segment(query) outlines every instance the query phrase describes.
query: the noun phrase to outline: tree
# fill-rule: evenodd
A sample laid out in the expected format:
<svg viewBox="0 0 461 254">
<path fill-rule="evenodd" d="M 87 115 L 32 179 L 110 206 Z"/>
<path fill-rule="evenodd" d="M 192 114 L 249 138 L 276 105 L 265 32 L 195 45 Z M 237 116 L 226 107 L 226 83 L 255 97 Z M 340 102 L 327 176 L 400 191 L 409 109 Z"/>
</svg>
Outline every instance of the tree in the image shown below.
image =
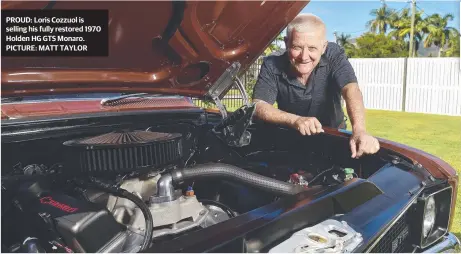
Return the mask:
<svg viewBox="0 0 461 254">
<path fill-rule="evenodd" d="M 392 31 L 388 34 L 397 40 L 401 40 L 405 39 L 405 36 L 401 36 L 400 33 L 405 28 L 409 27 L 411 21 L 411 17 L 410 10 L 409 8 L 403 8 L 400 13 L 393 13 L 391 17 L 391 25 Z"/>
<path fill-rule="evenodd" d="M 411 15 L 409 9 L 404 9 L 398 14 L 399 18 L 394 20 L 393 23 L 394 30 L 389 34 L 393 37 L 400 40 L 409 39 L 411 31 Z M 414 50 L 412 54 L 414 57 L 419 48 L 420 43 L 423 39 L 427 31 L 427 25 L 428 25 L 426 20 L 422 18 L 423 11 L 415 12 L 414 35 L 414 43 L 413 48 Z M 409 48 L 409 43 L 407 43 L 407 48 Z"/>
<path fill-rule="evenodd" d="M 343 47 L 347 47 L 348 45 L 352 45 L 351 44 L 348 40 L 350 39 L 351 35 L 342 33 L 342 34 L 338 36 L 337 41 L 338 44 Z"/>
<path fill-rule="evenodd" d="M 285 40 L 284 39 L 282 35 L 283 34 L 279 34 L 270 45 L 266 48 L 264 52 L 265 56 L 267 56 L 274 52 L 275 52 L 281 49 L 281 46 L 278 44 L 281 43 Z"/>
<path fill-rule="evenodd" d="M 366 58 L 372 58 L 395 57 L 405 57 L 407 54 L 407 50 L 403 41 L 394 40 L 391 36 L 382 34 L 367 33 L 356 39 L 357 46 L 351 57 Z"/>
<path fill-rule="evenodd" d="M 447 57 L 460 57 L 460 36 L 458 31 L 457 34 L 457 35 L 450 38 L 448 44 L 448 48 L 447 50 L 443 52 L 443 55 Z"/>
<path fill-rule="evenodd" d="M 385 3 L 381 8 L 377 9 L 373 9 L 370 13 L 370 15 L 374 17 L 374 19 L 367 22 L 367 26 L 370 30 L 370 31 L 374 33 L 378 30 L 380 34 L 385 34 L 392 24 L 392 22 L 395 17 L 393 16 L 394 10 L 390 8 L 389 9 Z"/>
<path fill-rule="evenodd" d="M 453 14 L 447 14 L 443 17 L 438 14 L 434 14 L 426 18 L 427 25 L 427 29 L 428 33 L 426 38 L 424 41 L 424 47 L 429 47 L 432 45 L 439 47 L 439 52 L 438 56 L 440 57 L 444 47 L 452 37 L 456 37 L 458 33 L 456 29 L 452 27 L 448 27 L 448 22 L 453 20 Z"/>
<path fill-rule="evenodd" d="M 348 57 L 352 57 L 354 54 L 355 47 L 349 40 L 351 36 L 352 35 L 341 33 L 342 34 L 337 37 L 337 43 L 346 50 L 345 51 L 345 52 Z"/>
</svg>

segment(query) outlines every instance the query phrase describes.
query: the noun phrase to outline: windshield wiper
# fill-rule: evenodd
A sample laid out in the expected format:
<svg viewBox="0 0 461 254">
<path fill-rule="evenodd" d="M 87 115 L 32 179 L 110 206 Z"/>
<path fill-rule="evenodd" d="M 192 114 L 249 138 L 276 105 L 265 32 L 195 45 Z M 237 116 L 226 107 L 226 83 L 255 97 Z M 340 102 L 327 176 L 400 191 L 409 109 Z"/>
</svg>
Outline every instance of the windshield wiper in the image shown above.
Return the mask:
<svg viewBox="0 0 461 254">
<path fill-rule="evenodd" d="M 132 98 L 139 97 L 137 98 L 148 97 L 157 97 L 162 96 L 158 94 L 140 93 L 136 93 L 134 94 L 130 94 L 118 96 L 117 97 L 107 98 L 102 99 L 100 102 L 101 105 L 106 106 L 116 102 L 122 100 L 126 98 Z"/>
</svg>

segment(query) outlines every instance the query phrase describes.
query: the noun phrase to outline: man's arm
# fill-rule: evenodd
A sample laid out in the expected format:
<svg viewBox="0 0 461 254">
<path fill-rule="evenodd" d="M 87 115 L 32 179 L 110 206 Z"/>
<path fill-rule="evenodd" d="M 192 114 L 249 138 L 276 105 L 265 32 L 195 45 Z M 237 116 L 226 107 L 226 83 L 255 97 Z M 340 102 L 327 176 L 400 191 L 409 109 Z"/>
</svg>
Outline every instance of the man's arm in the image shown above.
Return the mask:
<svg viewBox="0 0 461 254">
<path fill-rule="evenodd" d="M 256 117 L 266 122 L 281 125 L 288 127 L 292 127 L 296 121 L 300 116 L 293 114 L 280 110 L 276 108 L 272 105 L 262 100 L 254 99 L 253 102 L 256 103 L 256 109 L 255 113 Z"/>
<path fill-rule="evenodd" d="M 332 51 L 331 55 L 327 56 L 331 59 L 332 65 L 332 76 L 341 92 L 342 95 L 345 100 L 347 109 L 352 125 L 352 135 L 350 139 L 350 147 L 352 155 L 352 158 L 358 158 L 365 154 L 375 154 L 379 149 L 379 144 L 378 140 L 367 133 L 365 123 L 365 111 L 362 94 L 359 88 L 356 76 L 354 70 L 345 53 L 343 48 L 338 46 L 335 44 L 328 44 L 337 49 Z"/>
<path fill-rule="evenodd" d="M 354 133 L 362 132 L 366 132 L 365 119 L 365 111 L 362 94 L 357 83 L 353 82 L 355 83 L 350 83 L 345 86 L 342 90 L 342 95 L 346 103 L 347 112 L 350 119 L 352 125 L 352 129 Z"/>
<path fill-rule="evenodd" d="M 270 104 L 262 100 L 255 99 L 253 100 L 256 104 L 256 108 L 255 115 L 260 119 L 266 122 L 276 124 L 283 125 L 297 130 L 303 135 L 308 135 L 320 133 L 324 131 L 320 122 L 314 117 L 303 117 L 280 110 L 275 108 Z"/>
<path fill-rule="evenodd" d="M 377 152 L 380 148 L 378 140 L 370 135 L 366 132 L 365 119 L 365 109 L 363 101 L 363 97 L 361 92 L 357 83 L 353 82 L 346 85 L 342 90 L 342 95 L 345 100 L 348 114 L 351 121 L 352 127 L 353 132 L 350 141 L 350 146 L 353 158 L 358 158 L 365 154 L 373 154 Z"/>
</svg>

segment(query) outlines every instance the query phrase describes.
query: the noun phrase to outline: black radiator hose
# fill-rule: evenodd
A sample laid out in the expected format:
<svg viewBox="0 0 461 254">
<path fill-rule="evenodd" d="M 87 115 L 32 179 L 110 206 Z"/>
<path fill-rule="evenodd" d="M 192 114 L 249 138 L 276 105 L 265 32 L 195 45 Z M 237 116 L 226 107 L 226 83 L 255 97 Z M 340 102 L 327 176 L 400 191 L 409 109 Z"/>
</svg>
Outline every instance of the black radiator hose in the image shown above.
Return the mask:
<svg viewBox="0 0 461 254">
<path fill-rule="evenodd" d="M 195 180 L 206 178 L 211 178 L 230 179 L 277 195 L 284 195 L 282 196 L 294 195 L 305 190 L 302 186 L 281 181 L 245 170 L 232 165 L 220 163 L 208 163 L 206 164 L 201 164 L 193 167 L 182 169 L 177 169 L 172 171 L 171 174 L 173 182 L 178 184 L 186 180 L 194 179 Z"/>
</svg>

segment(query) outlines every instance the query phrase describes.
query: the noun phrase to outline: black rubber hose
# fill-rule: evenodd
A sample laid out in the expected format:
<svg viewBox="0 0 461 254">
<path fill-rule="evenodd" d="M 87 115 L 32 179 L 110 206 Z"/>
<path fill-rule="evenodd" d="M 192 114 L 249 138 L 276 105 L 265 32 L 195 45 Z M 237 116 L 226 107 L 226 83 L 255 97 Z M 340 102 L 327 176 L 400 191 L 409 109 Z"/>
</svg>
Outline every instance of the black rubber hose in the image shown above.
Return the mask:
<svg viewBox="0 0 461 254">
<path fill-rule="evenodd" d="M 179 183 L 186 180 L 192 179 L 196 180 L 206 178 L 211 178 L 230 179 L 272 193 L 279 195 L 294 195 L 305 190 L 302 186 L 281 181 L 245 170 L 232 165 L 220 163 L 209 163 L 199 165 L 189 168 L 173 170 L 171 174 L 174 182 Z"/>
<path fill-rule="evenodd" d="M 112 194 L 119 197 L 128 199 L 137 205 L 140 209 L 144 216 L 145 220 L 145 226 L 146 228 L 144 237 L 143 242 L 139 251 L 139 252 L 144 251 L 150 246 L 152 242 L 153 226 L 153 218 L 151 213 L 149 209 L 145 203 L 137 196 L 131 193 L 124 189 L 120 188 L 116 188 L 109 185 L 93 179 L 92 183 L 83 182 L 85 183 L 80 182 L 80 184 L 89 185 L 92 187 L 98 188 L 102 190 Z"/>
</svg>

